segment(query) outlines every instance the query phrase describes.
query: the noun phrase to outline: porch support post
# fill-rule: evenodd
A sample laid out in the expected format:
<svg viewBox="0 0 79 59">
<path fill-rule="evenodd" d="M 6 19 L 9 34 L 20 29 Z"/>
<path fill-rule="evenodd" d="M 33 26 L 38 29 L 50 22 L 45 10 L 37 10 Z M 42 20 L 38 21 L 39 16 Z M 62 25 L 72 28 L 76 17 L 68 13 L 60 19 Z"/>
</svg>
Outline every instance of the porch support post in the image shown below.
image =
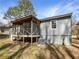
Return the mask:
<svg viewBox="0 0 79 59">
<path fill-rule="evenodd" d="M 24 40 L 24 36 L 23 39 L 23 43 L 25 43 Z M 23 28 L 23 35 L 24 33 L 24 27 Z M 24 22 L 23 25 L 24 26 Z"/>
<path fill-rule="evenodd" d="M 13 34 L 17 35 L 17 26 L 15 24 L 14 29 L 15 27 L 15 33 Z"/>
<path fill-rule="evenodd" d="M 23 39 L 23 43 L 25 43 L 24 40 L 24 36 Z"/>
<path fill-rule="evenodd" d="M 32 35 L 33 31 L 33 21 L 31 19 L 31 45 L 32 43 L 32 39 L 33 39 Z"/>
<path fill-rule="evenodd" d="M 36 37 L 36 42 L 37 44 L 38 37 Z"/>
</svg>

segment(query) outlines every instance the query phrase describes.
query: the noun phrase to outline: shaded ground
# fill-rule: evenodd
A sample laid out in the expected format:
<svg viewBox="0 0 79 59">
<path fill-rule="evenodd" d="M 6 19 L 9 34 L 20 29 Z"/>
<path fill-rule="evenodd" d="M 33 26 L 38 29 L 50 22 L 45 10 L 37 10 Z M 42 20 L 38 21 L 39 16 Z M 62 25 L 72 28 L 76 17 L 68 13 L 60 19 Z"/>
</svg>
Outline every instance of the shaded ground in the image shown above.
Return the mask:
<svg viewBox="0 0 79 59">
<path fill-rule="evenodd" d="M 0 39 L 9 38 L 9 35 L 7 34 L 1 34 L 0 32 Z"/>
<path fill-rule="evenodd" d="M 51 45 L 51 46 L 47 44 L 39 46 L 36 44 L 31 45 L 29 44 L 22 44 L 18 45 L 20 44 L 15 44 L 9 40 L 9 38 L 4 39 L 6 38 L 2 39 L 0 39 L 0 59 L 79 59 L 79 40 L 75 39 L 74 41 L 73 39 L 72 46 L 65 46 L 55 45 Z"/>
</svg>

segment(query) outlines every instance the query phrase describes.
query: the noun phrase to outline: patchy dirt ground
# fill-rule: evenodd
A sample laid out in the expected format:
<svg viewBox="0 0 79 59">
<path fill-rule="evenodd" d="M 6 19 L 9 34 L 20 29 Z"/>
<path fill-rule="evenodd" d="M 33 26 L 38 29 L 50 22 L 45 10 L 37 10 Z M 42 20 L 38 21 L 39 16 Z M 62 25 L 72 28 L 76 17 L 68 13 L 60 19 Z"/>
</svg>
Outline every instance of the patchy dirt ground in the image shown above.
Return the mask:
<svg viewBox="0 0 79 59">
<path fill-rule="evenodd" d="M 51 45 L 51 46 L 47 44 L 39 46 L 36 44 L 30 45 L 32 44 L 22 44 L 18 45 L 20 44 L 15 44 L 8 39 L 10 38 L 5 38 L 7 39 L 0 39 L 0 59 L 79 59 L 79 40 L 75 40 L 77 39 L 73 40 L 72 45 L 73 46 L 65 46 L 55 45 Z"/>
</svg>

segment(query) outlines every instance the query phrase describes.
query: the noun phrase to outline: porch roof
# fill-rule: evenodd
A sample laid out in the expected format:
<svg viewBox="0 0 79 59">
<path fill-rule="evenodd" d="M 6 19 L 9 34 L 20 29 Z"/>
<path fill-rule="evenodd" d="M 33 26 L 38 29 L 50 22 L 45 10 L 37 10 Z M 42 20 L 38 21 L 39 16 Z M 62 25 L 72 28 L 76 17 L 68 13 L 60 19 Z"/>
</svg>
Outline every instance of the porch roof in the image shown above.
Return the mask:
<svg viewBox="0 0 79 59">
<path fill-rule="evenodd" d="M 31 22 L 32 21 L 36 22 L 40 22 L 37 18 L 31 15 L 30 16 L 22 17 L 24 18 L 16 19 L 16 20 L 11 22 L 11 23 L 16 24 L 22 24 L 26 22 Z"/>
</svg>

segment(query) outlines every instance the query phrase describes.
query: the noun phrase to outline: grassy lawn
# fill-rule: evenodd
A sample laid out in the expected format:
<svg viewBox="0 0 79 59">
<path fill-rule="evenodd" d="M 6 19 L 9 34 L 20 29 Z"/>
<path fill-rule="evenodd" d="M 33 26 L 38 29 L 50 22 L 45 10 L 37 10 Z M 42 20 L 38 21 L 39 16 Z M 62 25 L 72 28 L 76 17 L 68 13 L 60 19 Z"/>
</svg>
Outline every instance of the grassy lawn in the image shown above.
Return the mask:
<svg viewBox="0 0 79 59">
<path fill-rule="evenodd" d="M 18 45 L 20 44 L 15 44 L 12 42 L 11 42 L 9 38 L 3 38 L 5 39 L 0 39 L 0 59 L 79 59 L 79 40 L 73 40 L 72 45 L 73 46 L 64 46 L 60 45 L 62 46 L 58 45 L 49 45 L 47 44 L 43 46 L 39 46 L 36 44 L 30 45 L 32 44 L 24 44 L 20 45 L 22 44 Z"/>
</svg>

